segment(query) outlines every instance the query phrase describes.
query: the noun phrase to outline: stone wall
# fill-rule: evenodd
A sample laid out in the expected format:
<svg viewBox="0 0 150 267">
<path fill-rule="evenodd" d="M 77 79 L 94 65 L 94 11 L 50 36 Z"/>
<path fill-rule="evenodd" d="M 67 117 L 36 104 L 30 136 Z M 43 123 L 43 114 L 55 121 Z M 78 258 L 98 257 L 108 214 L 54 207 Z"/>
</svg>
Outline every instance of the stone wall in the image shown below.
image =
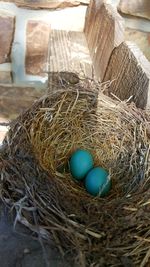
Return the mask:
<svg viewBox="0 0 150 267">
<path fill-rule="evenodd" d="M 90 0 L 35 0 L 2 0 L 6 2 L 11 2 L 16 4 L 17 6 L 22 7 L 36 9 L 42 9 L 40 8 L 47 9 L 56 9 L 61 8 L 72 7 L 77 6 L 81 4 L 89 4 Z"/>
<path fill-rule="evenodd" d="M 6 13 L 0 13 L 0 68 L 0 83 L 6 84 L 10 84 L 12 83 L 11 66 L 10 68 L 11 58 L 11 49 L 13 41 L 15 28 L 15 17 L 10 15 Z"/>
<path fill-rule="evenodd" d="M 50 23 L 45 15 L 42 11 L 36 11 L 28 10 L 28 12 L 22 8 L 18 8 L 15 4 L 0 2 L 0 84 L 3 85 L 30 86 L 45 87 L 47 83 L 48 77 L 48 53 L 49 45 Z"/>
</svg>

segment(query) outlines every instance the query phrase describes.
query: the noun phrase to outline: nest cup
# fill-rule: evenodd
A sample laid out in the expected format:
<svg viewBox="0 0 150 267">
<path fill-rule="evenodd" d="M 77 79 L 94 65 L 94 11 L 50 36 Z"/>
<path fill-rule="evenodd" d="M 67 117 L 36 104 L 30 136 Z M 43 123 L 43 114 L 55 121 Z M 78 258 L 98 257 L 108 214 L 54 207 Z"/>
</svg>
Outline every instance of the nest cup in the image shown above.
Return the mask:
<svg viewBox="0 0 150 267">
<path fill-rule="evenodd" d="M 146 112 L 139 110 L 132 104 L 112 100 L 98 91 L 88 91 L 82 90 L 75 90 L 59 91 L 50 96 L 44 97 L 14 122 L 5 141 L 5 148 L 3 152 L 2 160 L 7 167 L 4 172 L 2 196 L 3 200 L 10 198 L 13 204 L 25 195 L 24 206 L 36 207 L 38 224 L 44 228 L 43 237 L 51 233 L 62 254 L 67 253 L 74 256 L 74 261 L 81 266 L 117 266 L 123 266 L 124 259 L 128 259 L 136 266 L 146 266 L 147 260 L 147 255 L 149 248 L 146 241 L 150 235 L 150 223 L 146 215 L 150 210 L 148 202 L 149 186 L 149 138 L 148 134 L 149 124 L 149 116 Z M 103 199 L 98 197 L 94 198 L 87 193 L 82 183 L 73 180 L 67 167 L 68 161 L 72 153 L 78 148 L 90 151 L 94 158 L 95 165 L 100 166 L 109 171 L 112 182 L 112 188 L 108 197 Z M 6 169 L 10 171 L 10 155 L 14 160 L 17 167 L 23 161 L 21 154 L 27 155 L 24 160 L 33 170 L 20 176 L 15 172 L 15 180 L 6 178 Z M 32 211 L 27 226 L 33 229 Z M 22 209 L 22 216 L 28 218 Z"/>
<path fill-rule="evenodd" d="M 94 157 L 95 166 L 101 166 L 110 172 L 110 176 L 114 185 L 115 194 L 125 194 L 131 190 L 135 190 L 138 183 L 138 175 L 141 170 L 141 159 L 140 148 L 142 150 L 143 140 L 148 143 L 145 124 L 142 125 L 140 120 L 134 115 L 134 110 L 130 110 L 122 103 L 116 103 L 100 94 L 95 94 L 75 91 L 59 93 L 56 98 L 51 97 L 52 103 L 50 107 L 40 108 L 33 119 L 30 129 L 30 140 L 32 144 L 34 152 L 40 163 L 43 168 L 55 176 L 65 188 L 66 182 L 70 188 L 68 194 L 82 194 L 86 197 L 88 197 L 83 187 L 76 184 L 71 178 L 67 169 L 68 161 L 73 152 L 79 149 L 85 149 L 91 152 Z"/>
</svg>

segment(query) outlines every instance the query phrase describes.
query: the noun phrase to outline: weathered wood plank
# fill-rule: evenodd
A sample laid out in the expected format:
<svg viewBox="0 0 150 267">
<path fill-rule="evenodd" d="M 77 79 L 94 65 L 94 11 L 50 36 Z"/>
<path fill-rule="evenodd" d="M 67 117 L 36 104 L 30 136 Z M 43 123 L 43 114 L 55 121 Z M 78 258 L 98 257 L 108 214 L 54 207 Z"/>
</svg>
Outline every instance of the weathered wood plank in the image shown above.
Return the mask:
<svg viewBox="0 0 150 267">
<path fill-rule="evenodd" d="M 74 84 L 79 82 L 79 77 L 86 77 L 93 78 L 93 68 L 92 63 L 86 41 L 85 36 L 83 32 L 72 31 L 58 30 L 52 30 L 50 35 L 49 56 L 49 92 L 51 92 L 57 88 L 61 87 L 65 84 L 65 87 L 70 84 Z"/>
<path fill-rule="evenodd" d="M 79 74 L 83 74 L 85 76 L 91 77 L 92 75 L 92 63 L 91 59 L 89 55 L 89 52 L 84 34 L 81 32 L 77 32 L 58 30 L 51 30 L 49 50 L 50 49 L 49 53 L 50 57 L 49 62 L 49 72 L 71 72 Z"/>
<path fill-rule="evenodd" d="M 108 88 L 106 93 L 109 95 L 112 93 L 118 97 L 122 100 L 128 100 L 131 96 L 131 101 L 134 101 L 138 107 L 143 108 L 150 108 L 150 63 L 145 57 L 138 47 L 134 44 L 130 42 L 125 42 L 115 49 L 114 50 L 111 56 L 110 61 L 105 74 L 103 81 L 111 81 L 110 87 Z"/>
<path fill-rule="evenodd" d="M 124 24 L 123 20 L 117 12 L 116 8 L 108 4 L 104 4 L 102 0 L 98 1 L 92 0 L 87 11 L 85 23 L 85 28 L 84 30 L 88 45 L 93 62 L 94 68 L 96 75 L 99 80 L 103 80 L 104 74 L 111 54 L 114 48 L 124 41 Z"/>
</svg>

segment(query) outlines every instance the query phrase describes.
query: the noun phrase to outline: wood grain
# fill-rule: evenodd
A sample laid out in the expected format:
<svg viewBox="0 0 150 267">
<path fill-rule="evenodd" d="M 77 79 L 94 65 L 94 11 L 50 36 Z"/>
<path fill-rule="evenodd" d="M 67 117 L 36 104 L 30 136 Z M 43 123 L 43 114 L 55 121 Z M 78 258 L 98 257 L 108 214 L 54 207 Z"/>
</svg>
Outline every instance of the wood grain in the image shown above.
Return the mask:
<svg viewBox="0 0 150 267">
<path fill-rule="evenodd" d="M 125 42 L 115 49 L 114 50 L 111 56 L 110 61 L 105 74 L 103 81 L 111 81 L 111 84 L 106 93 L 109 95 L 112 93 L 118 97 L 122 100 L 128 100 L 131 96 L 131 101 L 134 101 L 138 107 L 143 108 L 150 108 L 150 63 L 143 54 L 137 46 L 131 42 Z"/>
<path fill-rule="evenodd" d="M 117 12 L 116 8 L 112 6 L 107 4 L 103 4 L 103 0 L 97 1 L 92 0 L 88 8 L 86 16 L 85 24 L 85 28 L 84 30 L 88 45 L 91 57 L 93 61 L 94 68 L 96 75 L 99 80 L 103 80 L 104 74 L 109 61 L 110 56 L 114 48 L 121 44 L 124 40 L 124 25 L 123 20 Z"/>
<path fill-rule="evenodd" d="M 92 63 L 84 34 L 83 32 L 68 31 L 60 30 L 52 30 L 50 35 L 49 54 L 49 71 L 50 75 L 58 73 L 66 73 L 64 72 L 74 73 L 80 76 L 92 78 L 93 72 Z"/>
</svg>

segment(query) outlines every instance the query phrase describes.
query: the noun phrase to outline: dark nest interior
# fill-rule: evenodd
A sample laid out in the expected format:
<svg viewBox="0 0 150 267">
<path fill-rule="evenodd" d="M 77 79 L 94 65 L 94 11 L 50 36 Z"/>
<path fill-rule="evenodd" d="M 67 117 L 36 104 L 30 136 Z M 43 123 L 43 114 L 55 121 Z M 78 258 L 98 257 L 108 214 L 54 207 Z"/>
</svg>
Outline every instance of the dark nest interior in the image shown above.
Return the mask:
<svg viewBox="0 0 150 267">
<path fill-rule="evenodd" d="M 150 252 L 150 174 L 149 152 L 150 148 L 150 116 L 148 112 L 137 109 L 133 103 L 127 103 L 111 99 L 103 94 L 99 87 L 91 84 L 91 90 L 85 86 L 75 85 L 66 90 L 62 89 L 37 101 L 26 111 L 11 123 L 9 131 L 0 150 L 1 186 L 1 199 L 16 212 L 16 221 L 20 222 L 45 239 L 52 238 L 63 256 L 67 256 L 77 266 L 89 266 L 94 267 L 103 266 L 149 266 Z M 86 191 L 82 183 L 78 183 L 73 180 L 68 170 L 67 165 L 70 155 L 78 148 L 83 148 L 88 150 L 93 154 L 96 165 L 104 167 L 109 171 L 112 182 L 112 188 L 109 195 L 104 198 L 90 196 Z"/>
</svg>

